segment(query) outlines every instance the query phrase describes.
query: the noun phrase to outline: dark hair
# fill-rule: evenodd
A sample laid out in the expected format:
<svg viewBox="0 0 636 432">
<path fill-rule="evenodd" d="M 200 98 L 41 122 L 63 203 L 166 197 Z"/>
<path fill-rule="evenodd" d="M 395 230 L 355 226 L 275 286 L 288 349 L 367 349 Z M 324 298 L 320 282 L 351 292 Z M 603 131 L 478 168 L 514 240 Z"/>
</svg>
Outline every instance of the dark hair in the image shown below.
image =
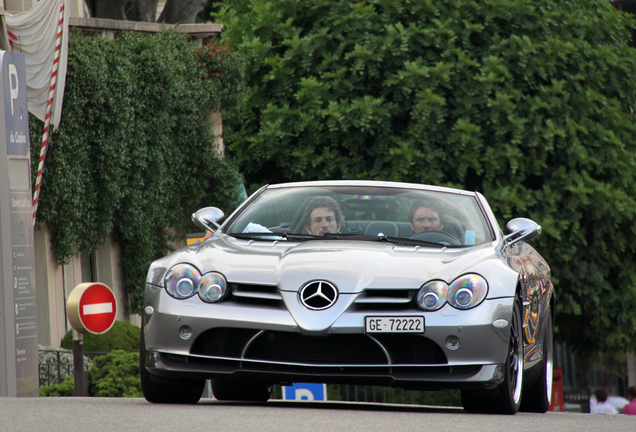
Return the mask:
<svg viewBox="0 0 636 432">
<path fill-rule="evenodd" d="M 607 400 L 608 394 L 606 390 L 602 388 L 600 388 L 595 391 L 595 395 L 598 402 L 604 402 Z"/>
<path fill-rule="evenodd" d="M 305 209 L 303 215 L 303 221 L 305 226 L 307 227 L 311 226 L 311 214 L 315 208 L 327 208 L 334 212 L 337 224 L 341 224 L 344 220 L 339 207 L 338 203 L 332 198 L 328 196 L 316 196 L 310 200 Z"/>
<path fill-rule="evenodd" d="M 441 202 L 434 200 L 416 199 L 411 205 L 409 212 L 409 221 L 413 224 L 414 215 L 418 208 L 423 207 L 430 209 L 436 212 L 440 218 L 441 221 L 442 217 L 442 213 L 444 209 L 443 205 Z"/>
<path fill-rule="evenodd" d="M 636 398 L 636 385 L 632 385 L 634 386 L 629 387 L 628 391 L 628 395 L 634 398 Z"/>
</svg>

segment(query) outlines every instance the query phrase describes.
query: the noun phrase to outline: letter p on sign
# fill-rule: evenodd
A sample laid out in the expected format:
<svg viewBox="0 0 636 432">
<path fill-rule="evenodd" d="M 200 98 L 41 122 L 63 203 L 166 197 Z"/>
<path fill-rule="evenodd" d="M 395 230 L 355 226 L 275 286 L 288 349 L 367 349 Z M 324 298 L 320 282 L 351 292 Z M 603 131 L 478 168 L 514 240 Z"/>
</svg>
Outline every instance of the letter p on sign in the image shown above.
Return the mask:
<svg viewBox="0 0 636 432">
<path fill-rule="evenodd" d="M 19 90 L 18 81 L 18 75 L 17 70 L 14 64 L 9 64 L 9 83 L 10 87 L 11 107 L 11 111 L 14 116 L 14 101 L 17 99 Z"/>
</svg>

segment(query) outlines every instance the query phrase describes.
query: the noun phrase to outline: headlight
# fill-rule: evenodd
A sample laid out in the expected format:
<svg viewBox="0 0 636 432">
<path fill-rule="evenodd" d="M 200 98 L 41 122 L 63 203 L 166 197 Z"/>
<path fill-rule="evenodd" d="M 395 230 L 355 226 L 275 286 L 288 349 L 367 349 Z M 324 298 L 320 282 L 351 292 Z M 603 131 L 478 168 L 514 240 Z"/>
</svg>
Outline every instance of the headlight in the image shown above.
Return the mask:
<svg viewBox="0 0 636 432">
<path fill-rule="evenodd" d="M 430 281 L 422 286 L 418 291 L 417 302 L 421 309 L 428 311 L 433 311 L 442 307 L 446 302 L 448 286 L 444 281 Z"/>
<path fill-rule="evenodd" d="M 434 311 L 440 309 L 447 302 L 454 308 L 463 310 L 472 308 L 480 304 L 486 297 L 488 290 L 488 284 L 484 278 L 476 274 L 467 274 L 455 279 L 449 286 L 446 282 L 437 280 L 426 282 L 419 290 L 417 296 L 417 303 L 420 308 L 426 311 Z"/>
<path fill-rule="evenodd" d="M 208 303 L 218 302 L 224 298 L 228 291 L 226 279 L 221 273 L 211 272 L 205 274 L 200 280 L 197 291 L 201 300 Z"/>
<path fill-rule="evenodd" d="M 188 264 L 177 264 L 168 271 L 165 277 L 165 287 L 168 294 L 177 299 L 185 299 L 194 295 L 197 291 L 201 277 L 199 270 Z"/>
<path fill-rule="evenodd" d="M 458 309 L 469 309 L 478 305 L 483 301 L 487 294 L 488 290 L 488 284 L 484 278 L 476 274 L 466 274 L 456 279 L 450 284 L 448 294 L 448 301 L 451 306 Z"/>
</svg>

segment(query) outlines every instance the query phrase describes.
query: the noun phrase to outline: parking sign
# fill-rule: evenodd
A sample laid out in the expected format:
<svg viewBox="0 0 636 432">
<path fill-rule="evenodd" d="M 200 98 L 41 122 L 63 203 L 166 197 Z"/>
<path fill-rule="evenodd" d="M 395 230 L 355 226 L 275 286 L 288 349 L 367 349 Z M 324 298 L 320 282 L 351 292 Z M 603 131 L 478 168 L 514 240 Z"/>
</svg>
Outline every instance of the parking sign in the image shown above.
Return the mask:
<svg viewBox="0 0 636 432">
<path fill-rule="evenodd" d="M 327 400 L 327 391 L 326 384 L 306 383 L 293 383 L 293 386 L 283 386 L 283 400 L 309 401 L 323 401 Z"/>
</svg>

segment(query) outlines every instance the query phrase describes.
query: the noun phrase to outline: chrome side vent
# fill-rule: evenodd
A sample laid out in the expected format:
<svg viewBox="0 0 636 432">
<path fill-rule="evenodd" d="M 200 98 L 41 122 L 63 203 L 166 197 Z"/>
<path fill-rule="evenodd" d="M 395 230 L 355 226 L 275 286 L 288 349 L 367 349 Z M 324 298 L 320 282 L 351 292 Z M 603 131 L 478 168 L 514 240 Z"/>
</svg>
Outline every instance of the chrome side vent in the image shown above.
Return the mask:
<svg viewBox="0 0 636 432">
<path fill-rule="evenodd" d="M 282 297 L 280 294 L 276 285 L 259 285 L 253 284 L 229 283 L 232 294 L 237 300 L 242 299 L 253 299 L 277 301 L 282 301 Z"/>
<path fill-rule="evenodd" d="M 382 304 L 389 305 L 405 305 L 411 302 L 415 297 L 417 290 L 415 289 L 398 289 L 376 288 L 366 288 L 365 292 L 356 299 L 354 303 L 364 305 L 376 304 L 380 305 Z"/>
</svg>

